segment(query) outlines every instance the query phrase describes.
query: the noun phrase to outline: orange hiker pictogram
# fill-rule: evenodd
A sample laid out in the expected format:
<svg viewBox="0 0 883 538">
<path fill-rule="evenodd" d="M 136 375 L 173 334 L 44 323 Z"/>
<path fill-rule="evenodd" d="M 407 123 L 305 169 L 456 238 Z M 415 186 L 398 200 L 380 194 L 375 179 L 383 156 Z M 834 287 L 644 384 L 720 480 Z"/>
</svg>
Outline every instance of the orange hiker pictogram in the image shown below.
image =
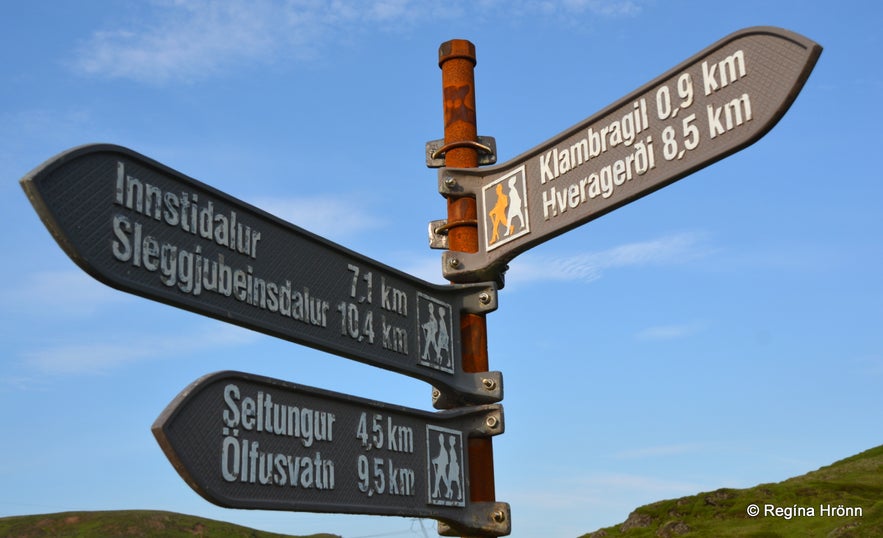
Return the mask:
<svg viewBox="0 0 883 538">
<path fill-rule="evenodd" d="M 503 184 L 497 184 L 496 187 L 497 200 L 493 208 L 488 212 L 488 216 L 491 220 L 492 236 L 489 242 L 491 244 L 495 243 L 499 238 L 498 226 L 502 225 L 507 235 L 510 233 L 509 222 L 507 216 L 507 207 L 509 203 L 509 197 L 503 193 Z"/>
</svg>

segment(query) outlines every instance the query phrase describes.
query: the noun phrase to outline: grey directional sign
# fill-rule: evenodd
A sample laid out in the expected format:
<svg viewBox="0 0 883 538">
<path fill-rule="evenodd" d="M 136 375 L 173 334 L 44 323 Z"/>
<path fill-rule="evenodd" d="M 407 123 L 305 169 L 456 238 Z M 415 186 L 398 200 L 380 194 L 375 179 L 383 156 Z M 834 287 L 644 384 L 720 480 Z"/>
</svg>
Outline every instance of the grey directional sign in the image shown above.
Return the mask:
<svg viewBox="0 0 883 538">
<path fill-rule="evenodd" d="M 646 85 L 557 136 L 501 165 L 477 169 L 440 169 L 439 190 L 447 196 L 473 195 L 477 198 L 478 213 L 479 251 L 475 253 L 447 252 L 443 255 L 444 276 L 454 282 L 496 279 L 511 259 L 532 247 L 631 202 L 752 144 L 768 132 L 786 112 L 806 81 L 821 52 L 821 46 L 802 36 L 779 28 L 757 27 L 738 31 L 711 46 Z"/>
<path fill-rule="evenodd" d="M 86 145 L 59 154 L 24 177 L 21 183 L 37 212 L 63 250 L 87 273 L 112 287 L 281 338 L 428 381 L 456 400 L 487 403 L 502 399 L 500 372 L 476 374 L 462 372 L 460 321 L 462 312 L 487 312 L 497 307 L 494 285 L 441 286 L 428 283 L 335 244 L 284 221 L 128 149 L 111 145 Z"/>
<path fill-rule="evenodd" d="M 218 372 L 197 380 L 170 403 L 153 425 L 152 431 L 172 464 L 189 485 L 210 502 L 232 508 L 345 513 L 434 518 L 461 532 L 498 536 L 510 534 L 509 505 L 503 502 L 475 503 L 470 502 L 468 438 L 497 435 L 503 432 L 502 406 L 495 404 L 431 413 L 237 372 Z"/>
</svg>

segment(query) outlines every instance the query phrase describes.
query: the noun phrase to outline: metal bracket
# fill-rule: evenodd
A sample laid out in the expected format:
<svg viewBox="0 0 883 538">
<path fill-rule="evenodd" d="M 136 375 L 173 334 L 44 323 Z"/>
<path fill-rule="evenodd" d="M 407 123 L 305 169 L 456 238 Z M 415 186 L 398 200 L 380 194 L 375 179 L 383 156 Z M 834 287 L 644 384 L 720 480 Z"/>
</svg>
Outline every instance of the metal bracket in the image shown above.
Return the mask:
<svg viewBox="0 0 883 538">
<path fill-rule="evenodd" d="M 426 143 L 426 165 L 430 168 L 440 168 L 446 166 L 445 161 L 445 153 L 450 150 L 460 147 L 469 147 L 478 150 L 478 165 L 482 166 L 495 164 L 497 160 L 496 149 L 496 143 L 494 137 L 478 136 L 478 141 L 463 141 L 445 145 L 444 139 L 430 141 Z"/>
<path fill-rule="evenodd" d="M 432 393 L 433 408 L 443 410 L 452 409 L 472 404 L 478 401 L 492 403 L 501 401 L 504 397 L 502 372 L 497 371 L 474 373 L 464 373 L 463 375 L 467 381 L 471 381 L 472 390 L 469 392 L 473 394 L 468 401 L 449 392 L 445 392 L 433 386 Z"/>
<path fill-rule="evenodd" d="M 442 273 L 444 278 L 452 282 L 463 283 L 477 281 L 494 281 L 498 290 L 504 287 L 504 275 L 508 268 L 508 264 L 501 262 L 483 268 L 479 266 L 486 260 L 478 253 L 473 253 L 453 251 L 442 252 Z"/>
<path fill-rule="evenodd" d="M 469 429 L 469 437 L 476 437 L 481 438 L 486 437 L 490 437 L 502 434 L 505 430 L 504 418 L 502 405 L 498 404 L 492 404 L 479 407 L 484 413 L 474 415 L 474 420 Z"/>
<path fill-rule="evenodd" d="M 467 284 L 455 285 L 455 287 L 468 288 L 474 288 L 475 292 L 471 294 L 463 296 L 463 302 L 461 307 L 461 311 L 472 314 L 486 314 L 494 311 L 498 308 L 497 293 L 497 286 L 492 282 L 484 282 L 476 284 Z"/>
<path fill-rule="evenodd" d="M 438 534 L 442 536 L 474 536 L 478 535 L 492 537 L 509 535 L 511 531 L 511 512 L 509 503 L 495 502 L 476 502 L 468 505 L 468 517 L 471 523 L 467 526 L 463 526 L 450 522 L 438 521 Z"/>
<path fill-rule="evenodd" d="M 439 193 L 447 198 L 452 196 L 461 197 L 467 194 L 472 194 L 474 197 L 474 193 L 467 192 L 463 185 L 458 179 L 460 179 L 449 173 L 449 169 L 439 170 L 438 185 Z"/>
<path fill-rule="evenodd" d="M 477 227 L 478 223 L 477 219 L 466 219 L 460 220 L 452 224 L 446 219 L 430 221 L 428 230 L 429 236 L 430 248 L 437 249 L 445 249 L 449 248 L 449 242 L 448 238 L 449 232 L 453 227 L 466 226 Z"/>
<path fill-rule="evenodd" d="M 504 433 L 503 408 L 501 404 L 487 404 L 470 406 L 441 411 L 436 415 L 449 420 L 457 417 L 457 422 L 469 438 L 485 438 L 495 436 Z"/>
<path fill-rule="evenodd" d="M 449 249 L 449 244 L 447 232 L 447 219 L 430 221 L 428 228 L 429 245 L 431 249 Z"/>
</svg>

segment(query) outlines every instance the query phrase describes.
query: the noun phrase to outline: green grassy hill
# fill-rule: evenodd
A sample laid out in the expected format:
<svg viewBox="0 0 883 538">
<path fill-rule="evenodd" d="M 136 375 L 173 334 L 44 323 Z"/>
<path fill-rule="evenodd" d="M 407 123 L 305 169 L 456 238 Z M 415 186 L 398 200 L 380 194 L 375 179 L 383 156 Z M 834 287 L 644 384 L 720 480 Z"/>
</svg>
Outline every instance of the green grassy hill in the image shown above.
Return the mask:
<svg viewBox="0 0 883 538">
<path fill-rule="evenodd" d="M 43 537 L 62 538 L 207 538 L 213 537 L 234 538 L 299 538 L 294 536 L 257 531 L 249 528 L 199 517 L 159 511 L 131 510 L 123 511 L 72 512 L 0 518 L 0 537 L 31 538 Z M 341 538 L 331 534 L 318 534 L 303 538 Z"/>
<path fill-rule="evenodd" d="M 612 538 L 621 536 L 635 538 L 665 538 L 677 536 L 763 538 L 816 537 L 824 538 L 883 537 L 883 445 L 804 475 L 773 484 L 763 484 L 749 489 L 723 489 L 678 499 L 661 501 L 635 509 L 625 522 L 585 535 L 581 538 Z M 291 536 L 264 532 L 200 517 L 165 512 L 132 510 L 134 511 L 73 512 L 0 518 L 0 537 L 113 538 L 117 537 L 162 538 L 223 537 L 238 538 L 298 538 Z M 329 533 L 300 538 L 340 538 Z M 752 517 L 748 512 L 753 505 L 759 513 Z"/>
<path fill-rule="evenodd" d="M 682 536 L 761 538 L 813 537 L 830 538 L 863 537 L 883 537 L 883 445 L 803 475 L 773 484 L 763 484 L 747 489 L 723 489 L 678 499 L 662 501 L 638 508 L 623 523 L 587 534 L 580 538 L 605 538 L 609 537 L 654 538 Z M 752 517 L 749 513 L 755 506 L 758 513 Z"/>
</svg>

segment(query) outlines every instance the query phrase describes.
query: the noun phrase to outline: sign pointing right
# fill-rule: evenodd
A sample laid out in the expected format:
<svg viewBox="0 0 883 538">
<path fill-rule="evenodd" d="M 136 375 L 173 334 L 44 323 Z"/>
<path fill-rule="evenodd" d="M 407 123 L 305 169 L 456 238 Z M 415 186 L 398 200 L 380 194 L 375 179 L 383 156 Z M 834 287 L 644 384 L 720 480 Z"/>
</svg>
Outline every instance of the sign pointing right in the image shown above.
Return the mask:
<svg viewBox="0 0 883 538">
<path fill-rule="evenodd" d="M 478 208 L 479 251 L 474 253 L 445 252 L 443 263 L 444 277 L 455 282 L 497 279 L 512 258 L 534 246 L 636 200 L 752 144 L 767 133 L 787 111 L 810 74 L 822 50 L 820 45 L 798 34 L 778 28 L 754 27 L 733 33 L 648 84 L 550 140 L 501 165 L 475 169 L 440 169 L 439 177 L 440 192 L 447 196 L 476 196 Z"/>
</svg>

